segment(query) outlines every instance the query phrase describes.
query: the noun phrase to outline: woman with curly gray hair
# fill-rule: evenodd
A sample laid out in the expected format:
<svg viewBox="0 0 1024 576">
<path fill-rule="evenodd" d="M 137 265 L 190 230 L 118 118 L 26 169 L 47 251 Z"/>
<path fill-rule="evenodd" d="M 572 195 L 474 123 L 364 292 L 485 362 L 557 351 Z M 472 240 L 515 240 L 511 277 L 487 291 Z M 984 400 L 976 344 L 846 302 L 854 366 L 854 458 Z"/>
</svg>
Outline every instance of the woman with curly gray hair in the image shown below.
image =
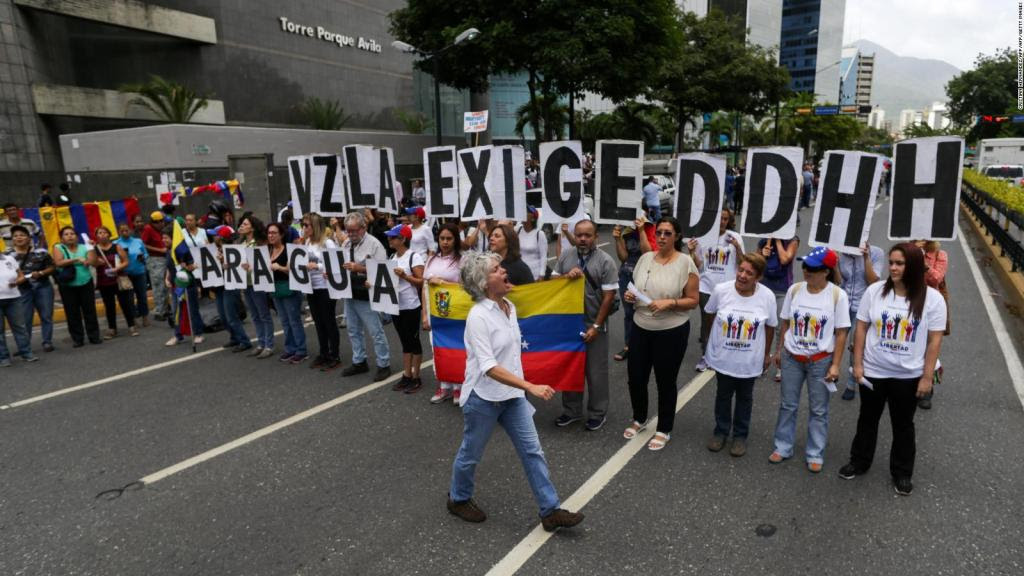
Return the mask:
<svg viewBox="0 0 1024 576">
<path fill-rule="evenodd" d="M 522 340 L 514 303 L 505 298 L 511 288 L 506 271 L 501 267 L 497 255 L 488 253 L 471 253 L 466 255 L 460 276 L 463 287 L 475 302 L 467 317 L 464 336 L 466 355 L 465 379 L 460 400 L 464 416 L 464 437 L 455 459 L 447 507 L 449 512 L 468 522 L 483 522 L 487 515 L 472 501 L 475 470 L 495 425 L 500 424 L 509 436 L 521 461 L 539 507 L 544 529 L 548 531 L 574 526 L 583 520 L 583 515 L 561 509 L 557 493 L 550 479 L 548 468 L 533 420 L 535 410 L 525 397 L 525 392 L 544 400 L 552 399 L 555 390 L 545 385 L 536 385 L 525 380 L 521 358 Z"/>
</svg>

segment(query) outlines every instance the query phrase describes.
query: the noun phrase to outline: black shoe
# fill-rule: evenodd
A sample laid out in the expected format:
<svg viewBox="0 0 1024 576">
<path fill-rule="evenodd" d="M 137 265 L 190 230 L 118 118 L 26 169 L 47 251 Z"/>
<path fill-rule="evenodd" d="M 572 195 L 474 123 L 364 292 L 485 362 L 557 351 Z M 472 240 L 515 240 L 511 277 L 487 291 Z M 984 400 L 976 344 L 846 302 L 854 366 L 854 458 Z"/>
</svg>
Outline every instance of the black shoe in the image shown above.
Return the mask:
<svg viewBox="0 0 1024 576">
<path fill-rule="evenodd" d="M 927 397 L 918 399 L 917 404 L 919 409 L 926 410 L 930 410 L 932 407 L 932 403 L 931 398 Z"/>
<path fill-rule="evenodd" d="M 580 523 L 584 518 L 584 514 L 577 512 L 571 512 L 559 508 L 547 516 L 542 518 L 542 525 L 545 531 L 552 532 L 560 528 L 572 527 Z"/>
<path fill-rule="evenodd" d="M 43 347 L 44 352 L 51 352 L 55 350 L 54 346 L 50 343 L 45 343 L 44 342 Z"/>
<path fill-rule="evenodd" d="M 378 367 L 373 380 L 375 382 L 379 382 L 386 379 L 391 375 L 391 370 L 389 365 L 384 367 Z"/>
<path fill-rule="evenodd" d="M 450 513 L 465 521 L 475 523 L 479 523 L 486 520 L 486 513 L 476 505 L 476 503 L 471 499 L 459 502 L 454 501 L 449 497 L 447 501 L 447 508 Z"/>
<path fill-rule="evenodd" d="M 344 369 L 341 373 L 342 377 L 348 377 L 368 372 L 369 371 L 367 363 L 365 361 L 357 364 L 353 364 Z"/>
<path fill-rule="evenodd" d="M 409 385 L 404 390 L 404 394 L 413 394 L 420 390 L 422 386 L 421 378 L 417 377 L 411 379 Z"/>
<path fill-rule="evenodd" d="M 247 351 L 254 347 L 250 344 L 239 344 L 232 349 L 232 353 L 239 353 Z"/>
<path fill-rule="evenodd" d="M 911 479 L 907 477 L 902 477 L 898 478 L 894 478 L 894 487 L 897 494 L 903 496 L 909 496 L 913 490 L 913 485 Z"/>
<path fill-rule="evenodd" d="M 851 463 L 845 465 L 838 471 L 838 475 L 842 478 L 848 480 L 854 479 L 857 476 L 865 474 L 867 471 L 863 469 L 857 467 Z"/>
<path fill-rule="evenodd" d="M 95 345 L 102 344 L 104 340 L 100 339 L 90 339 L 90 343 Z"/>
<path fill-rule="evenodd" d="M 555 425 L 559 427 L 565 427 L 573 423 L 580 421 L 582 417 L 574 417 L 563 414 L 558 417 L 555 421 Z"/>
<path fill-rule="evenodd" d="M 606 416 L 601 418 L 594 418 L 588 419 L 585 425 L 587 431 L 596 431 L 600 429 L 606 422 Z"/>
<path fill-rule="evenodd" d="M 223 345 L 222 346 L 223 349 L 231 349 L 236 348 L 240 344 L 234 341 L 230 341 Z"/>
<path fill-rule="evenodd" d="M 79 348 L 84 346 L 84 342 L 78 341 L 77 341 L 73 343 L 73 348 Z"/>
<path fill-rule="evenodd" d="M 401 379 L 391 386 L 391 390 L 401 392 L 408 388 L 412 383 L 412 378 L 407 376 L 403 375 Z"/>
</svg>

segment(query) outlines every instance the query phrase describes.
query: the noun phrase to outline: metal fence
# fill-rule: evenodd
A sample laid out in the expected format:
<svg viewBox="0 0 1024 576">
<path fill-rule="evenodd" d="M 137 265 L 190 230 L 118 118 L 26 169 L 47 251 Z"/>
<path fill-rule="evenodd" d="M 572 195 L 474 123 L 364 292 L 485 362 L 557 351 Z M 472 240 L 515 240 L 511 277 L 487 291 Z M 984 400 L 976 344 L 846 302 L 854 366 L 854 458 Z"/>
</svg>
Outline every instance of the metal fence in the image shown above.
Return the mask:
<svg viewBox="0 0 1024 576">
<path fill-rule="evenodd" d="M 992 236 L 992 245 L 1000 247 L 1001 255 L 1011 260 L 1013 272 L 1024 271 L 1024 215 L 1009 209 L 1006 205 L 992 197 L 988 194 L 973 187 L 965 182 L 962 197 L 963 202 L 980 223 L 988 235 Z"/>
</svg>

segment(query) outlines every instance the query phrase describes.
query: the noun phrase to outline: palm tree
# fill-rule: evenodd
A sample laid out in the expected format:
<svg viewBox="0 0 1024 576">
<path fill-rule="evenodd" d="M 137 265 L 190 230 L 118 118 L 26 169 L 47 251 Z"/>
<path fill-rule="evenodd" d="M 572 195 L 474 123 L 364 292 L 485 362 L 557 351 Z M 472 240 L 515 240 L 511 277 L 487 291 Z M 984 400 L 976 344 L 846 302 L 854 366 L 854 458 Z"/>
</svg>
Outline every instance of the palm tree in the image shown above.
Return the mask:
<svg viewBox="0 0 1024 576">
<path fill-rule="evenodd" d="M 160 120 L 171 123 L 188 123 L 196 113 L 208 106 L 208 98 L 178 83 L 167 80 L 157 75 L 151 75 L 150 80 L 144 84 L 123 85 L 119 88 L 123 92 L 138 93 L 138 97 L 128 100 L 132 104 L 140 105 L 154 113 Z"/>
<path fill-rule="evenodd" d="M 639 140 L 648 143 L 656 142 L 658 138 L 658 131 L 650 118 L 656 106 L 631 100 L 619 105 L 613 110 L 613 116 L 619 137 L 630 140 Z"/>
<path fill-rule="evenodd" d="M 551 96 L 539 93 L 536 97 L 536 109 L 528 102 L 519 107 L 516 112 L 515 133 L 523 138 L 525 129 L 527 125 L 531 127 L 538 141 L 550 141 L 561 137 L 567 127 L 569 119 L 567 106 L 561 102 L 557 96 Z"/>
<path fill-rule="evenodd" d="M 315 130 L 340 130 L 353 119 L 353 115 L 345 113 L 344 109 L 337 100 L 327 101 L 314 97 L 310 97 L 301 104 L 299 110 L 305 121 Z"/>
</svg>

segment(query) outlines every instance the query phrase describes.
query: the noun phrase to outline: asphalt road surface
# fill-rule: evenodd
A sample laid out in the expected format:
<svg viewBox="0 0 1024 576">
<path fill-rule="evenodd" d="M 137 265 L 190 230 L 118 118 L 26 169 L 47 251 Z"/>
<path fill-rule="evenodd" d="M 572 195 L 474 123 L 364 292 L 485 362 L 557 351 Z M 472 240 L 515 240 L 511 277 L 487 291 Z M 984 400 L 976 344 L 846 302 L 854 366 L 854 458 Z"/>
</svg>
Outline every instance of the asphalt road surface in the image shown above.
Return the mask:
<svg viewBox="0 0 1024 576">
<path fill-rule="evenodd" d="M 490 515 L 484 524 L 467 524 L 446 513 L 445 502 L 453 458 L 461 439 L 462 415 L 452 404 L 430 405 L 433 371 L 425 367 L 425 387 L 415 396 L 390 392 L 390 381 L 374 386 L 368 374 L 350 379 L 219 350 L 227 334 L 211 334 L 196 355 L 185 347 L 166 348 L 167 326 L 146 328 L 140 336 L 72 350 L 63 330 L 58 332 L 58 351 L 0 373 L 0 574 L 193 575 L 448 574 L 520 573 L 525 574 L 1024 574 L 1024 412 L 1001 347 L 960 241 L 946 243 L 954 324 L 941 354 L 947 377 L 936 393 L 934 409 L 916 415 L 918 456 L 912 497 L 897 497 L 886 470 L 891 431 L 883 417 L 875 466 L 867 475 L 848 482 L 837 477 L 853 437 L 858 404 L 834 397 L 824 472 L 810 475 L 800 459 L 806 422 L 806 399 L 801 408 L 796 457 L 778 466 L 767 462 L 778 404 L 778 386 L 768 377 L 757 381 L 748 456 L 738 458 L 704 449 L 713 426 L 714 378 L 693 371 L 700 352 L 694 328 L 679 379 L 679 410 L 671 443 L 658 454 L 620 436 L 630 419 L 625 363 L 611 362 L 612 403 L 607 426 L 598 432 L 554 427 L 561 401 L 537 402 L 536 422 L 556 486 L 568 508 L 582 508 L 588 517 L 580 527 L 550 536 L 539 529 L 536 507 L 510 442 L 497 431 L 478 470 L 476 500 Z M 985 282 L 1009 331 L 1001 339 L 1018 355 L 1022 323 L 999 308 L 998 286 Z M 622 314 L 612 317 L 612 352 L 622 347 Z M 400 348 L 392 327 L 387 328 L 394 356 Z M 811 213 L 804 210 L 801 237 L 806 238 Z M 879 224 L 874 243 L 888 246 Z M 309 325 L 306 337 L 315 353 L 315 333 Z M 347 364 L 351 347 L 343 334 L 342 347 Z"/>
</svg>

